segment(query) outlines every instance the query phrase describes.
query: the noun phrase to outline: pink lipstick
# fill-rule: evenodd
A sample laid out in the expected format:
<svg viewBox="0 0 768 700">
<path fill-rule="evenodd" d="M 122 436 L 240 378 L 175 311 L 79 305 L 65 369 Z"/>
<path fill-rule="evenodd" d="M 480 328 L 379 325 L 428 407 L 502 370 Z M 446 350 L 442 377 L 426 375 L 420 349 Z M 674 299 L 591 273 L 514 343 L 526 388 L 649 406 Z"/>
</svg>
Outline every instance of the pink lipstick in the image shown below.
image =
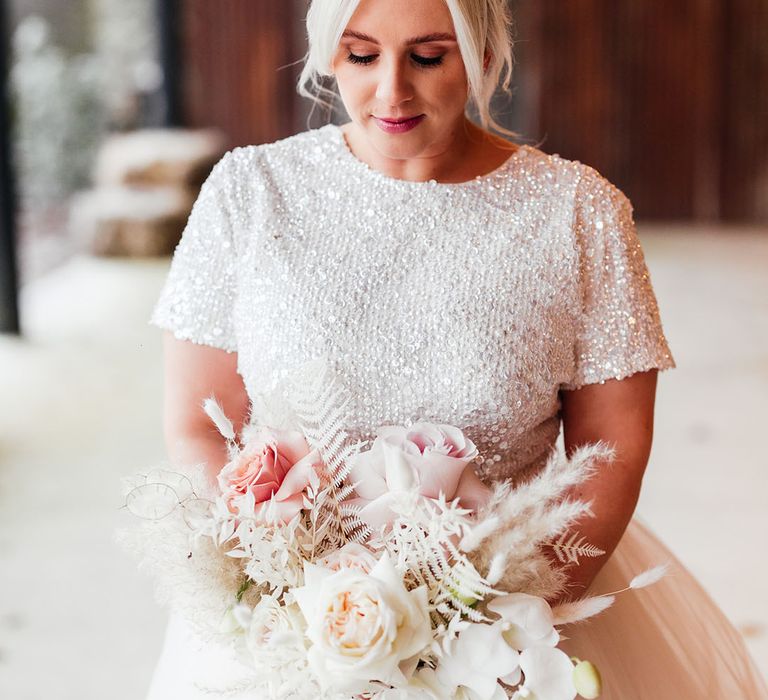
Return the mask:
<svg viewBox="0 0 768 700">
<path fill-rule="evenodd" d="M 414 117 L 399 119 L 392 119 L 382 118 L 374 116 L 374 121 L 380 129 L 386 133 L 393 134 L 399 134 L 407 132 L 416 127 L 423 120 L 425 115 L 421 114 Z"/>
</svg>

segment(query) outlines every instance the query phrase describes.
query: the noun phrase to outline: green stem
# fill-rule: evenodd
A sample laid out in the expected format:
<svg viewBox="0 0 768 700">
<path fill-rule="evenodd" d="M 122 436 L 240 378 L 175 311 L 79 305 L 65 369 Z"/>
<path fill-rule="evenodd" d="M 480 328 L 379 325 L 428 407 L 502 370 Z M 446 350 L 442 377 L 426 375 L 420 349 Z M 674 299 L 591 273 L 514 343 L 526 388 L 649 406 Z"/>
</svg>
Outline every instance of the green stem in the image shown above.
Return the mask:
<svg viewBox="0 0 768 700">
<path fill-rule="evenodd" d="M 243 596 L 249 588 L 253 585 L 253 581 L 247 577 L 240 586 L 236 594 L 236 599 L 239 604 Z"/>
</svg>

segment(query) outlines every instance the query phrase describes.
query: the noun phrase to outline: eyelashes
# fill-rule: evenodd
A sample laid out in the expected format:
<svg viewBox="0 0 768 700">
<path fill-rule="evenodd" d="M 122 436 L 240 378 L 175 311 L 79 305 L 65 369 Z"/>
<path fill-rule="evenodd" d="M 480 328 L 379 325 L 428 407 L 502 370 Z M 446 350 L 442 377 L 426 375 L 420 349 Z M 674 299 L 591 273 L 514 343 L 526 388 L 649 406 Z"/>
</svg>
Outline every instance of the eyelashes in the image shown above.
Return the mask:
<svg viewBox="0 0 768 700">
<path fill-rule="evenodd" d="M 426 57 L 415 54 L 411 54 L 410 57 L 418 66 L 425 67 L 434 67 L 441 64 L 443 60 L 443 56 L 430 57 Z M 375 54 L 361 56 L 350 52 L 347 57 L 347 60 L 351 63 L 359 65 L 369 65 L 376 59 L 377 55 Z"/>
<path fill-rule="evenodd" d="M 356 55 L 350 52 L 348 55 L 347 59 L 350 63 L 364 65 L 368 65 L 375 59 L 376 55 L 366 55 L 364 56 Z"/>
</svg>

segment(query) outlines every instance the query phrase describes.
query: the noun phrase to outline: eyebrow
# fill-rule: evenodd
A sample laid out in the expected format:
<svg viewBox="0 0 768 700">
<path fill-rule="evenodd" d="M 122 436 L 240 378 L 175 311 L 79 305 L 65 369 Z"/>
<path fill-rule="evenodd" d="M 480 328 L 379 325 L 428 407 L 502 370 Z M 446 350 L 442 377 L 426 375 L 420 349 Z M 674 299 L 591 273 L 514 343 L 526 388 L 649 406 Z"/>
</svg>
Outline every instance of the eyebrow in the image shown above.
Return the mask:
<svg viewBox="0 0 768 700">
<path fill-rule="evenodd" d="M 455 35 L 448 33 L 433 33 L 425 35 L 411 38 L 405 42 L 407 46 L 425 43 L 443 41 L 456 41 Z M 345 30 L 341 37 L 353 38 L 379 45 L 378 40 L 369 35 L 351 30 Z"/>
</svg>

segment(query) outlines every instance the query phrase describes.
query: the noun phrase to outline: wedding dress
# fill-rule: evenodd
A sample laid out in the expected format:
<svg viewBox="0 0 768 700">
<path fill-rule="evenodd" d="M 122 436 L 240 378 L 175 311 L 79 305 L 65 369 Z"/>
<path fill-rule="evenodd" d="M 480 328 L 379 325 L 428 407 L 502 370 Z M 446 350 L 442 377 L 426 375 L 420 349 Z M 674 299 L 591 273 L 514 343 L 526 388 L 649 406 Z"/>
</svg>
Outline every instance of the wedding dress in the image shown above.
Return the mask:
<svg viewBox="0 0 768 700">
<path fill-rule="evenodd" d="M 352 154 L 339 127 L 330 125 L 271 144 L 233 149 L 215 166 L 196 202 L 150 322 L 180 338 L 237 353 L 238 370 L 253 401 L 304 362 L 324 353 L 354 398 L 352 437 L 372 439 L 378 426 L 427 420 L 459 426 L 480 449 L 479 476 L 488 481 L 529 475 L 541 467 L 560 433 L 559 392 L 650 369 L 674 367 L 626 197 L 591 167 L 521 145 L 493 172 L 461 184 L 399 181 L 370 168 Z M 618 589 L 647 567 L 671 560 L 672 573 L 653 587 L 626 595 L 595 620 L 564 628 L 569 653 L 596 662 L 604 676 L 604 700 L 689 700 L 708 698 L 768 699 L 768 694 L 737 633 L 700 586 L 652 534 L 634 520 L 593 587 L 597 593 Z M 180 617 L 173 615 L 147 700 L 192 700 L 217 696 L 237 678 L 238 663 L 224 651 L 195 640 Z"/>
</svg>

